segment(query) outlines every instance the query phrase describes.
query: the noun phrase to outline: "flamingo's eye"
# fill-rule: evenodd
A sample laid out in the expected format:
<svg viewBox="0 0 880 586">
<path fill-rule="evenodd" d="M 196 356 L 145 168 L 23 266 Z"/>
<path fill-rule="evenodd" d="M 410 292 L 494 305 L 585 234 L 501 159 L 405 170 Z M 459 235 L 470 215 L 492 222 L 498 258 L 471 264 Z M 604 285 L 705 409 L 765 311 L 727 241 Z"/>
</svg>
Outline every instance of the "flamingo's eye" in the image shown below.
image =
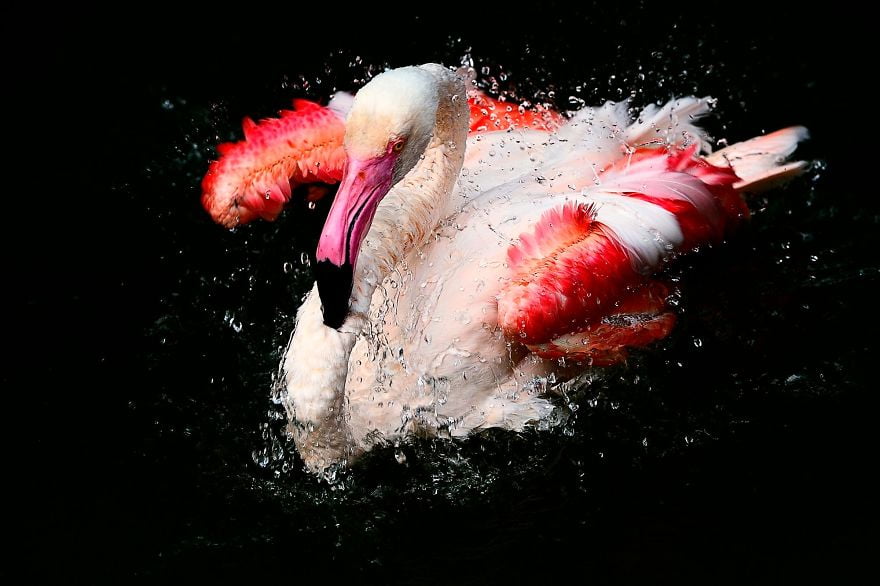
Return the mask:
<svg viewBox="0 0 880 586">
<path fill-rule="evenodd" d="M 404 147 L 406 142 L 406 138 L 400 138 L 391 142 L 389 146 L 390 151 L 396 153 L 400 153 Z"/>
</svg>

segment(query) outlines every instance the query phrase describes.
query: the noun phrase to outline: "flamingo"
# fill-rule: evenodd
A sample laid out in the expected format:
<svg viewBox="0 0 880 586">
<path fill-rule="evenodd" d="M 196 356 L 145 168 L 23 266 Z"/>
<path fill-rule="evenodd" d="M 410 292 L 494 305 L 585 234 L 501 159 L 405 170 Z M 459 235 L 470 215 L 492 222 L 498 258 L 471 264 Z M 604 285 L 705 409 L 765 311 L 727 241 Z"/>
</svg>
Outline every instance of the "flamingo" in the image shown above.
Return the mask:
<svg viewBox="0 0 880 586">
<path fill-rule="evenodd" d="M 328 107 L 299 103 L 300 115 L 245 126 L 246 142 L 220 148 L 236 160 L 218 160 L 205 178 L 203 204 L 217 221 L 229 227 L 258 216 L 273 219 L 290 196 L 290 186 L 328 179 L 341 181 L 317 245 L 316 282 L 297 312 L 295 327 L 280 367 L 282 395 L 292 437 L 307 468 L 317 473 L 350 462 L 376 445 L 416 434 L 459 438 L 492 426 L 517 431 L 548 419 L 553 409 L 551 381 L 574 377 L 588 368 L 625 360 L 628 349 L 645 346 L 669 334 L 676 318 L 666 305 L 667 288 L 653 276 L 666 262 L 703 244 L 722 241 L 749 214 L 742 193 L 764 188 L 803 172 L 805 162 L 784 163 L 807 133 L 803 127 L 788 128 L 707 154 L 707 138 L 694 122 L 709 111 L 711 100 L 689 97 L 646 108 L 632 121 L 626 102 L 581 109 L 567 120 L 552 112 L 508 112 L 506 105 L 469 92 L 461 75 L 438 64 L 386 70 L 354 95 L 335 99 Z M 506 115 L 489 116 L 486 104 Z"/>
</svg>

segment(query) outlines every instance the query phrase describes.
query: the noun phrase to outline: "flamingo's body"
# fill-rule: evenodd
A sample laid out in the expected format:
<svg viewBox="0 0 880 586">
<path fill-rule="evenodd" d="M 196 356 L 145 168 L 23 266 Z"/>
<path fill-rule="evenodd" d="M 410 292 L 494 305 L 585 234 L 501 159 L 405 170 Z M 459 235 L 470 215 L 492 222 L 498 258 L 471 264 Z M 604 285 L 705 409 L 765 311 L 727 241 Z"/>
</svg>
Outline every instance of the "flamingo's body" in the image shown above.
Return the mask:
<svg viewBox="0 0 880 586">
<path fill-rule="evenodd" d="M 355 456 L 377 443 L 415 432 L 463 435 L 489 426 L 517 430 L 550 414 L 545 383 L 549 374 L 569 376 L 589 365 L 610 364 L 626 356 L 626 348 L 645 345 L 668 334 L 675 318 L 665 307 L 665 287 L 649 278 L 673 254 L 722 239 L 748 212 L 738 190 L 800 172 L 803 164 L 777 165 L 804 135 L 803 129 L 788 129 L 725 153 L 748 164 L 731 166 L 722 150 L 709 161 L 699 156 L 703 134 L 691 123 L 709 110 L 706 101 L 689 98 L 646 110 L 633 123 L 623 103 L 582 110 L 566 123 L 550 113 L 523 128 L 491 133 L 478 121 L 480 133 L 468 136 L 468 110 L 463 83 L 455 74 L 437 65 L 386 72 L 359 92 L 348 118 L 344 143 L 349 163 L 318 247 L 319 282 L 304 301 L 283 365 L 287 405 L 297 446 L 308 465 L 315 469 Z M 569 370 L 561 371 L 557 358 L 569 358 Z"/>
</svg>

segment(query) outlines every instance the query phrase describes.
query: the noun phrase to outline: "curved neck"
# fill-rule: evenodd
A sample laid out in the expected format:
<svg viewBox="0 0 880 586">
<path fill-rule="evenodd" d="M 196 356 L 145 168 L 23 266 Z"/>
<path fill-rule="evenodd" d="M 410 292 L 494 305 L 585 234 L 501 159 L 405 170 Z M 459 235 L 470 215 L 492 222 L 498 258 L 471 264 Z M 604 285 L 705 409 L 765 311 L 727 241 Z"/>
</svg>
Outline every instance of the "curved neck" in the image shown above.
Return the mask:
<svg viewBox="0 0 880 586">
<path fill-rule="evenodd" d="M 468 111 L 464 81 L 454 73 L 438 65 L 421 66 L 436 77 L 438 85 L 438 107 L 432 137 L 419 163 L 387 194 L 378 207 L 371 227 L 362 246 L 354 276 L 349 320 L 342 328 L 346 330 L 360 330 L 359 323 L 368 311 L 374 291 L 395 266 L 414 250 L 423 245 L 440 220 L 440 214 L 452 191 L 463 164 L 468 128 Z"/>
<path fill-rule="evenodd" d="M 345 391 L 349 358 L 357 336 L 364 327 L 374 291 L 391 271 L 414 250 L 423 245 L 438 223 L 462 167 L 468 128 L 468 110 L 464 82 L 455 74 L 438 65 L 423 65 L 437 79 L 439 104 L 432 136 L 421 160 L 385 197 L 377 208 L 372 224 L 360 250 L 354 276 L 349 316 L 339 330 L 325 326 L 318 288 L 313 288 L 298 312 L 297 323 L 283 362 L 285 394 L 284 403 L 291 421 L 291 432 L 300 453 L 309 467 L 318 471 L 349 456 L 352 443 L 347 419 L 344 415 Z"/>
</svg>

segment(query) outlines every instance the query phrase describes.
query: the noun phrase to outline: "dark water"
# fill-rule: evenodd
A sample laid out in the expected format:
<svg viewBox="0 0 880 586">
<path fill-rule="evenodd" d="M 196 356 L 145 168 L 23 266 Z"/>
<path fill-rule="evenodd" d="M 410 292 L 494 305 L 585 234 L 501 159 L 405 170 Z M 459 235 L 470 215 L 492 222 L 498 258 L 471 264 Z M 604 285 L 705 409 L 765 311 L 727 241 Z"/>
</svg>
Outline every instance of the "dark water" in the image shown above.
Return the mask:
<svg viewBox="0 0 880 586">
<path fill-rule="evenodd" d="M 596 4 L 576 10 L 505 12 L 486 6 L 410 18 L 399 28 L 375 13 L 334 30 L 321 8 L 183 22 L 157 8 L 138 17 L 146 32 L 95 25 L 86 13 L 62 14 L 38 35 L 54 55 L 47 63 L 16 62 L 11 68 L 36 95 L 17 94 L 12 135 L 24 140 L 28 203 L 7 196 L 17 220 L 4 237 L 17 284 L 7 321 L 13 349 L 2 377 L 11 402 L 8 432 L 11 531 L 15 543 L 0 571 L 23 582 L 267 583 L 351 579 L 380 583 L 517 583 L 576 574 L 579 584 L 853 582 L 875 552 L 873 362 L 877 355 L 878 205 L 854 130 L 870 110 L 848 70 L 859 62 L 859 47 L 831 47 L 825 31 L 850 24 L 824 14 L 760 9 L 754 17 Z M 301 257 L 312 246 L 326 206 L 294 205 L 278 222 L 227 232 L 211 224 L 198 203 L 198 185 L 216 142 L 237 138 L 240 117 L 270 115 L 295 96 L 322 98 L 388 66 L 435 61 L 456 65 L 467 54 L 505 91 L 565 108 L 631 96 L 638 105 L 688 92 L 719 97 L 716 117 L 707 124 L 714 138 L 734 141 L 793 123 L 806 124 L 814 134 L 803 155 L 821 161 L 806 177 L 754 201 L 755 219 L 732 243 L 683 259 L 668 270 L 678 289 L 680 321 L 670 338 L 619 367 L 596 373 L 593 383 L 569 398 L 575 411 L 565 427 L 546 433 L 486 433 L 465 442 L 421 441 L 373 452 L 333 486 L 304 475 L 282 432 L 281 412 L 269 401 L 269 388 L 299 300 L 311 282 Z"/>
</svg>

